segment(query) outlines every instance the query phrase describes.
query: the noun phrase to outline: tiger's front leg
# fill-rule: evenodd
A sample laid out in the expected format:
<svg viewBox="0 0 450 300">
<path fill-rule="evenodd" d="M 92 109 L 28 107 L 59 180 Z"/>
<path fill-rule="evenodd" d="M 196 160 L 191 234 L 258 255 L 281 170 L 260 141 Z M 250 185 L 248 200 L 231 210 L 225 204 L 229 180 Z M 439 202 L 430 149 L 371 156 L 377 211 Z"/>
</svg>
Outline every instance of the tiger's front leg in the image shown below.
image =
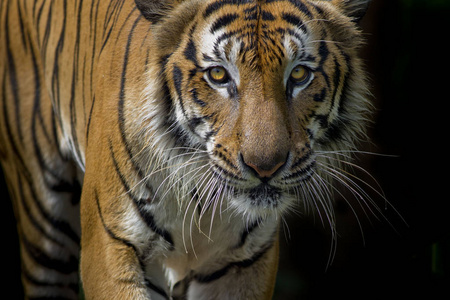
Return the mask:
<svg viewBox="0 0 450 300">
<path fill-rule="evenodd" d="M 85 293 L 86 299 L 149 299 L 150 296 L 144 284 L 144 280 L 139 272 L 139 262 L 132 244 L 123 239 L 115 226 L 108 226 L 105 222 L 105 216 L 102 210 L 100 196 L 96 194 L 83 197 L 85 202 L 93 202 L 85 205 L 84 213 L 81 220 L 85 220 L 83 227 L 81 259 L 81 271 L 83 286 Z M 90 213 L 85 213 L 90 209 Z"/>
<path fill-rule="evenodd" d="M 272 299 L 275 283 L 278 264 L 279 244 L 278 239 L 269 248 L 257 253 L 250 259 L 231 264 L 225 270 L 227 273 L 218 279 L 214 277 L 222 274 L 213 274 L 213 276 L 206 277 L 196 276 L 189 287 L 188 294 L 188 299 L 256 299 L 262 299 L 267 300 Z"/>
<path fill-rule="evenodd" d="M 101 155 L 93 160 L 93 164 L 87 166 L 81 201 L 81 217 L 82 229 L 80 270 L 86 299 L 168 299 L 153 297 L 143 270 L 143 264 L 136 243 L 126 232 L 138 231 L 137 226 L 131 219 L 128 225 L 124 218 L 135 211 L 125 192 L 121 190 L 122 186 L 119 181 L 118 173 L 110 171 L 115 166 L 109 155 Z"/>
</svg>

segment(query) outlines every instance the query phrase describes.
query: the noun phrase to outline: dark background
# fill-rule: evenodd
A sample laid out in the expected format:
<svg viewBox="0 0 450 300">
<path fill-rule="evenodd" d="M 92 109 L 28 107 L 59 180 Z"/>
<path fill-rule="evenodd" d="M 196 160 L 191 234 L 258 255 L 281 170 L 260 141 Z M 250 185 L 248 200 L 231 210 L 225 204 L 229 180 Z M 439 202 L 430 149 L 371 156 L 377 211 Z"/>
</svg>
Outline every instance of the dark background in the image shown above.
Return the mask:
<svg viewBox="0 0 450 300">
<path fill-rule="evenodd" d="M 323 226 L 318 215 L 292 215 L 287 220 L 289 233 L 285 225 L 281 238 L 281 259 L 275 299 L 325 299 L 331 297 L 345 299 L 406 299 L 410 297 L 430 299 L 450 297 L 450 220 L 446 202 L 450 200 L 448 190 L 450 186 L 448 170 L 448 110 L 450 78 L 450 0 L 373 0 L 366 17 L 360 22 L 368 42 L 361 52 L 370 75 L 376 110 L 370 132 L 373 142 L 362 146 L 364 150 L 393 156 L 359 155 L 357 162 L 374 175 L 382 187 L 388 201 L 397 209 L 408 224 L 389 206 L 385 209 L 385 200 L 373 194 L 373 198 L 381 208 L 388 221 L 358 212 L 363 228 L 363 235 L 351 210 L 342 198 L 336 201 L 337 227 L 339 235 L 335 257 L 331 265 L 327 264 L 331 246 L 328 225 Z M 4 277 L 0 281 L 4 291 L 18 299 L 22 298 L 20 283 L 20 264 L 14 216 L 3 182 L 0 178 L 0 217 L 3 230 L 2 247 Z M 348 199 L 354 207 L 359 208 L 350 195 Z M 367 178 L 371 185 L 377 185 Z"/>
</svg>

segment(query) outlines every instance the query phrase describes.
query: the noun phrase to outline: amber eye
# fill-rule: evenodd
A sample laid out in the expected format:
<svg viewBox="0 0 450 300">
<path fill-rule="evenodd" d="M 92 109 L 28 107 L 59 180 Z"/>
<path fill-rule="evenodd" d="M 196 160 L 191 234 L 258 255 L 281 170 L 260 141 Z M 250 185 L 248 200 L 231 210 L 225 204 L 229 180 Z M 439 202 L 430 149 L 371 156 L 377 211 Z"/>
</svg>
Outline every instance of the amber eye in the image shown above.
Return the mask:
<svg viewBox="0 0 450 300">
<path fill-rule="evenodd" d="M 311 72 L 310 71 L 310 70 L 303 66 L 299 65 L 292 70 L 292 71 L 290 75 L 290 80 L 297 85 L 301 85 L 306 83 L 310 77 Z"/>
<path fill-rule="evenodd" d="M 229 80 L 228 74 L 224 67 L 213 67 L 208 70 L 208 74 L 209 78 L 213 83 L 218 84 L 224 84 L 228 82 Z"/>
</svg>

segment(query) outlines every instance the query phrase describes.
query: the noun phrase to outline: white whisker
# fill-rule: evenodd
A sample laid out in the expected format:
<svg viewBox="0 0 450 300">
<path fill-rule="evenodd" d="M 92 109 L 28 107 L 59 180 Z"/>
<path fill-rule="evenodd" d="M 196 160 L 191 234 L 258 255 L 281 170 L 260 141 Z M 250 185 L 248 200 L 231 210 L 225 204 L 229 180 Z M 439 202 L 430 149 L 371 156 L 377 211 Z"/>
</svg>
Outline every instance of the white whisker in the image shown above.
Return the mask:
<svg viewBox="0 0 450 300">
<path fill-rule="evenodd" d="M 316 175 L 324 184 L 325 185 L 331 187 L 332 190 L 341 196 L 341 197 L 347 204 L 350 208 L 352 212 L 355 217 L 358 224 L 358 226 L 360 230 L 363 242 L 363 245 L 365 245 L 365 238 L 362 223 L 356 211 L 349 201 L 345 195 L 341 193 L 342 192 L 331 183 L 326 180 L 326 179 L 321 177 L 320 175 L 316 173 Z"/>
</svg>

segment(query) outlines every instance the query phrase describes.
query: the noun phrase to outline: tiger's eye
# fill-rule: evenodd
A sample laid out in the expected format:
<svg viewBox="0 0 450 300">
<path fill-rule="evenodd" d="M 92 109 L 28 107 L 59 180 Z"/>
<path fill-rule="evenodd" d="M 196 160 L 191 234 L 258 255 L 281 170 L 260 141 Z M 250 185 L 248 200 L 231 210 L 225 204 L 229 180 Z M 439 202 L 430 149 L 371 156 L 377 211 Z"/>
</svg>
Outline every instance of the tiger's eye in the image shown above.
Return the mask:
<svg viewBox="0 0 450 300">
<path fill-rule="evenodd" d="M 290 75 L 290 80 L 297 84 L 301 84 L 306 83 L 306 82 L 309 78 L 310 74 L 310 72 L 307 68 L 300 65 L 297 65 L 292 71 Z"/>
<path fill-rule="evenodd" d="M 211 81 L 217 84 L 223 84 L 227 82 L 228 80 L 228 75 L 226 70 L 222 67 L 214 67 L 210 69 L 209 68 L 208 75 Z"/>
</svg>

